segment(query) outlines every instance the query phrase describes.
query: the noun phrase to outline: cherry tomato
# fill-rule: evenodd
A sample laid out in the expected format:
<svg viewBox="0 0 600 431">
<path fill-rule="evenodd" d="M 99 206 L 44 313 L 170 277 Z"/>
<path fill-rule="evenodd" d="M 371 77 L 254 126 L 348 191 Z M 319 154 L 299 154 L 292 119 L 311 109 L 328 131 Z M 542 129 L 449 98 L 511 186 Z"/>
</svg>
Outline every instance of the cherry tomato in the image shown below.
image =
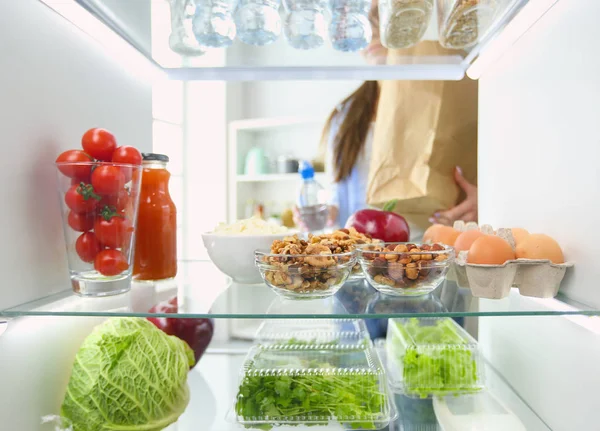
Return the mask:
<svg viewBox="0 0 600 431">
<path fill-rule="evenodd" d="M 107 165 L 97 166 L 92 173 L 91 178 L 91 182 L 96 192 L 102 195 L 117 195 L 124 186 L 125 184 L 125 177 L 120 167 Z"/>
<path fill-rule="evenodd" d="M 97 217 L 94 226 L 94 230 L 98 239 L 103 246 L 111 248 L 120 248 L 125 246 L 129 241 L 133 232 L 133 226 L 129 220 L 113 211 L 109 208 L 105 207 L 101 215 Z"/>
<path fill-rule="evenodd" d="M 141 165 L 142 161 L 142 156 L 140 152 L 135 148 L 130 146 L 122 146 L 117 148 L 114 152 L 112 156 L 112 161 L 116 163 L 130 164 L 135 165 Z M 125 182 L 127 183 L 131 180 L 132 176 L 132 168 L 121 167 L 125 177 Z"/>
<path fill-rule="evenodd" d="M 79 236 L 77 240 L 75 245 L 76 251 L 82 261 L 90 263 L 93 262 L 97 254 L 101 251 L 101 246 L 93 232 L 85 232 Z"/>
<path fill-rule="evenodd" d="M 80 232 L 86 232 L 92 230 L 94 226 L 95 219 L 93 214 L 89 214 L 83 213 L 83 214 L 70 211 L 68 215 L 68 225 L 74 230 Z"/>
<path fill-rule="evenodd" d="M 124 188 L 117 193 L 118 194 L 114 194 L 103 196 L 98 207 L 102 210 L 106 206 L 116 209 L 116 211 L 120 213 L 124 211 L 128 205 L 129 201 L 129 193 L 127 189 Z"/>
<path fill-rule="evenodd" d="M 94 262 L 94 269 L 105 276 L 112 276 L 117 275 L 128 269 L 129 265 L 124 254 L 120 251 L 110 249 L 106 249 L 99 252 L 96 256 Z"/>
<path fill-rule="evenodd" d="M 65 202 L 69 209 L 78 214 L 89 213 L 94 211 L 101 197 L 95 193 L 92 186 L 81 183 L 78 185 L 74 185 L 69 188 L 65 195 Z"/>
<path fill-rule="evenodd" d="M 76 164 L 72 165 L 58 165 L 58 169 L 66 176 L 71 178 L 75 181 L 80 181 L 89 182 L 92 166 L 92 164 Z M 56 163 L 64 163 L 87 162 L 93 161 L 92 157 L 80 150 L 69 150 L 60 154 L 56 159 Z"/>
<path fill-rule="evenodd" d="M 96 159 L 102 161 L 111 161 L 113 153 L 117 146 L 115 137 L 111 133 L 104 129 L 98 128 L 92 128 L 85 133 L 82 138 L 82 146 L 84 151 Z"/>
</svg>

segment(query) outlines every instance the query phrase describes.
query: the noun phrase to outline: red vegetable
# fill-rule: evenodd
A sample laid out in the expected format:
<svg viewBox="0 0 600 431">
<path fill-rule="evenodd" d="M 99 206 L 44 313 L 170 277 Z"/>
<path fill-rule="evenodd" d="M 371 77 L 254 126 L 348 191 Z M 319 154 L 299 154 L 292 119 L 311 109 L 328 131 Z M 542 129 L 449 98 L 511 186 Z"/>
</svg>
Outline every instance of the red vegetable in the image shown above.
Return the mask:
<svg viewBox="0 0 600 431">
<path fill-rule="evenodd" d="M 124 254 L 118 250 L 106 249 L 98 252 L 94 260 L 94 268 L 101 274 L 107 276 L 114 276 L 119 274 L 128 269 L 129 265 Z"/>
<path fill-rule="evenodd" d="M 385 242 L 408 242 L 410 235 L 410 229 L 404 217 L 391 211 L 395 206 L 398 201 L 390 201 L 384 206 L 383 210 L 373 209 L 364 209 L 356 212 L 350 216 L 346 224 L 346 228 L 352 227 L 363 234 L 367 234 L 376 239 L 379 239 Z"/>
<path fill-rule="evenodd" d="M 184 341 L 191 347 L 194 352 L 196 363 L 198 362 L 208 346 L 213 336 L 214 326 L 212 319 L 172 318 L 152 317 L 147 319 L 168 335 L 173 335 Z M 169 300 L 158 304 L 151 309 L 149 313 L 177 313 L 178 309 L 178 304 L 177 297 L 174 297 Z"/>
<path fill-rule="evenodd" d="M 98 160 L 105 161 L 111 161 L 113 152 L 117 147 L 115 137 L 111 133 L 104 129 L 98 128 L 92 128 L 85 133 L 82 138 L 82 146 L 85 152 Z"/>
</svg>

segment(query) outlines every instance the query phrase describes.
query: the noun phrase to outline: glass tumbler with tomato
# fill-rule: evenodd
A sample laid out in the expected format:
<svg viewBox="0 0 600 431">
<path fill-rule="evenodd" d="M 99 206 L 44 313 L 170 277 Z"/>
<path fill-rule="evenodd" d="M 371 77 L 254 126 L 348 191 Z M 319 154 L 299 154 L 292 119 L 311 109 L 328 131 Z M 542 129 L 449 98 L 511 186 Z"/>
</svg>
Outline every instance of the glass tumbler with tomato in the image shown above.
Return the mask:
<svg viewBox="0 0 600 431">
<path fill-rule="evenodd" d="M 74 292 L 83 296 L 104 296 L 122 293 L 130 289 L 133 264 L 133 249 L 139 199 L 141 178 L 141 155 L 134 147 L 117 147 L 111 151 L 101 152 L 73 150 L 67 151 L 58 156 L 56 163 L 57 169 L 59 198 L 66 244 L 69 270 Z"/>
</svg>

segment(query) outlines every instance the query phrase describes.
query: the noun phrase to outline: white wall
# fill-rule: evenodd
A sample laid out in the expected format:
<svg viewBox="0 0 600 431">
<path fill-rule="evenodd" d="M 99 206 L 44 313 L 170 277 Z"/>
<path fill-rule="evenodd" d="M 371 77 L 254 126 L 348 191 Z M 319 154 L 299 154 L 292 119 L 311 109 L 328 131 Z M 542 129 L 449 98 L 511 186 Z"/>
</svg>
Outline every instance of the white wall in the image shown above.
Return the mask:
<svg viewBox="0 0 600 431">
<path fill-rule="evenodd" d="M 143 150 L 151 150 L 151 85 L 130 76 L 104 53 L 103 49 L 71 24 L 37 0 L 0 1 L 0 78 L 0 119 L 3 155 L 0 159 L 0 201 L 2 205 L 0 220 L 3 245 L 0 262 L 2 281 L 0 289 L 0 309 L 70 287 L 57 197 L 54 160 L 62 150 L 80 147 L 81 136 L 89 127 L 103 127 L 112 131 L 120 144 L 134 145 Z"/>
<path fill-rule="evenodd" d="M 600 266 L 597 259 L 600 253 L 600 231 L 597 225 L 600 197 L 599 173 L 600 151 L 598 125 L 600 114 L 600 61 L 598 54 L 600 3 L 596 0 L 561 0 L 495 64 L 488 69 L 480 80 L 479 169 L 480 203 L 480 221 L 498 226 L 518 226 L 553 236 L 562 244 L 568 259 L 575 262 L 576 267 L 562 289 L 568 296 L 596 307 L 600 306 Z M 511 382 L 540 413 L 552 429 L 561 431 L 600 429 L 600 413 L 595 405 L 600 379 L 597 369 L 600 358 L 600 337 L 562 317 L 542 318 L 480 319 L 480 339 L 486 354 Z M 522 307 L 532 307 L 527 298 L 521 298 Z"/>
</svg>

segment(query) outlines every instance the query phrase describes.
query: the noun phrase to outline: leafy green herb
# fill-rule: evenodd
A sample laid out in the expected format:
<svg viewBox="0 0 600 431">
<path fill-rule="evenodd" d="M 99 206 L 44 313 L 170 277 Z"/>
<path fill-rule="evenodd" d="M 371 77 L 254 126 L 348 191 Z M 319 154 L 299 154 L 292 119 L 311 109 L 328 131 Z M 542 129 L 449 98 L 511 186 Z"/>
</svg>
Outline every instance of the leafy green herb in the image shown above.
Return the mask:
<svg viewBox="0 0 600 431">
<path fill-rule="evenodd" d="M 380 390 L 379 375 L 371 373 L 336 373 L 333 363 L 345 361 L 346 364 L 357 361 L 361 351 L 357 349 L 356 354 L 331 351 L 319 359 L 307 359 L 297 352 L 264 350 L 257 354 L 247 368 L 247 374 L 240 386 L 235 407 L 237 415 L 247 421 L 260 421 L 265 420 L 270 423 L 258 426 L 250 424 L 246 427 L 269 430 L 276 424 L 289 421 L 298 421 L 298 425 L 326 425 L 327 421 L 322 418 L 340 421 L 355 429 L 372 429 L 377 428 L 375 421 L 382 420 L 386 401 L 385 396 Z M 317 369 L 323 372 L 304 373 L 295 371 L 299 369 Z M 289 372 L 279 371 L 289 369 Z"/>
<path fill-rule="evenodd" d="M 398 356 L 403 366 L 403 378 L 406 392 L 410 394 L 416 394 L 423 398 L 433 395 L 443 395 L 455 393 L 476 392 L 482 389 L 478 377 L 477 364 L 470 347 L 457 331 L 452 322 L 447 319 L 441 319 L 431 326 L 421 325 L 417 319 L 411 319 L 404 325 L 398 322 L 393 323 L 399 337 L 392 337 L 392 352 Z"/>
</svg>

